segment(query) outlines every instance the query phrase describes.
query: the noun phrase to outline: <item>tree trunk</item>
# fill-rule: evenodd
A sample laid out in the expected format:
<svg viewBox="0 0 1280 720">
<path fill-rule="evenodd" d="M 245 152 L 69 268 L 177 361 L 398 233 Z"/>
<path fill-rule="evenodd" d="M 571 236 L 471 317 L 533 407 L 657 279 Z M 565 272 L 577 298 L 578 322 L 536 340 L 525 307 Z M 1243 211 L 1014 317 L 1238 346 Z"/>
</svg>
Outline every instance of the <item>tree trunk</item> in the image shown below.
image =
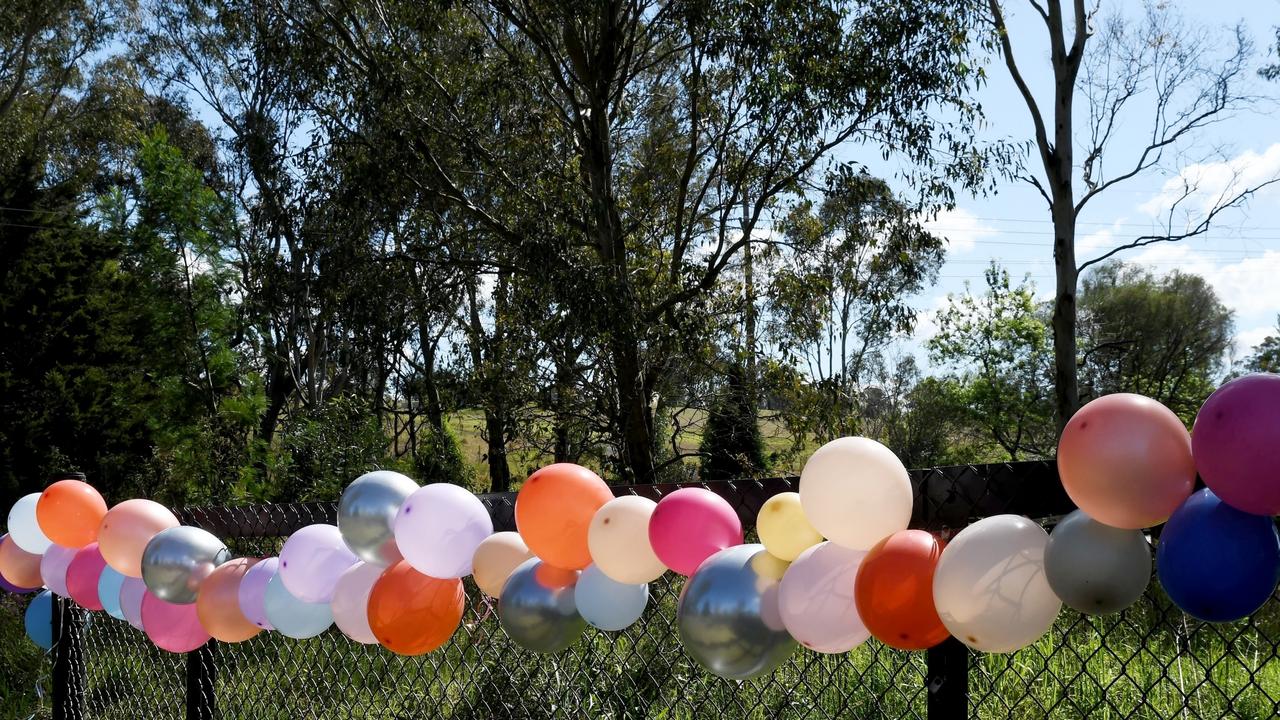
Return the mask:
<svg viewBox="0 0 1280 720">
<path fill-rule="evenodd" d="M 505 445 L 507 424 L 505 414 L 501 408 L 485 408 L 485 416 L 487 447 L 490 483 L 490 492 L 506 492 L 510 490 L 511 477 Z"/>
<path fill-rule="evenodd" d="M 422 380 L 423 384 L 423 402 L 428 421 L 436 432 L 444 432 L 443 411 L 439 391 L 434 372 L 436 359 L 436 348 L 429 323 L 425 317 L 419 317 L 418 322 L 419 340 L 423 354 Z"/>
<path fill-rule="evenodd" d="M 650 393 L 645 383 L 636 343 L 623 340 L 614 344 L 613 354 L 619 403 L 618 409 L 621 428 L 624 472 L 630 482 L 641 483 L 655 482 L 656 449 L 654 420 L 650 405 Z"/>
<path fill-rule="evenodd" d="M 1075 215 L 1068 202 L 1067 210 L 1060 213 L 1055 208 L 1054 217 L 1055 244 L 1054 249 L 1056 277 L 1055 297 L 1051 322 L 1055 363 L 1054 383 L 1057 424 L 1059 433 L 1079 408 L 1079 399 L 1077 357 L 1077 309 L 1076 300 L 1078 277 L 1074 246 L 1075 230 Z"/>
<path fill-rule="evenodd" d="M 757 382 L 758 378 L 756 346 L 757 329 L 756 324 L 756 290 L 754 282 L 754 257 L 753 244 L 748 241 L 743 247 L 744 302 L 744 339 L 745 361 L 744 396 L 752 408 L 758 411 L 759 399 L 757 392 Z M 749 202 L 743 194 L 744 232 L 750 231 L 746 226 L 749 209 Z"/>
</svg>

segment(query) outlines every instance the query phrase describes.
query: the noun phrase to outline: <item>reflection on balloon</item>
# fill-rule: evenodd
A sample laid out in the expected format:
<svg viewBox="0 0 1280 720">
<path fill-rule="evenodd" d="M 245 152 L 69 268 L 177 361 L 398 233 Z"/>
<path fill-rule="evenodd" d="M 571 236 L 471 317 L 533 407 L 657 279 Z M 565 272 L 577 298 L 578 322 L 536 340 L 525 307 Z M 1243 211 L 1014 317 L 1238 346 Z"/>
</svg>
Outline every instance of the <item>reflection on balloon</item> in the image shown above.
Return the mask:
<svg viewBox="0 0 1280 720">
<path fill-rule="evenodd" d="M 41 576 L 44 585 L 57 595 L 66 598 L 70 597 L 66 582 L 67 569 L 77 553 L 77 549 L 65 547 L 58 545 L 51 545 L 41 558 L 40 568 Z"/>
<path fill-rule="evenodd" d="M 704 560 L 723 549 L 743 543 L 743 534 L 741 521 L 734 509 L 724 498 L 705 488 L 682 488 L 663 497 L 657 504 L 649 523 L 649 539 L 654 552 L 662 563 L 679 574 L 690 576 Z"/>
<path fill-rule="evenodd" d="M 283 582 L 280 573 L 276 572 L 268 581 L 263 601 L 264 610 L 268 621 L 274 629 L 287 637 L 298 639 L 310 638 L 322 634 L 332 623 L 332 615 L 328 602 L 307 603 L 292 595 Z"/>
<path fill-rule="evenodd" d="M 125 620 L 136 629 L 144 630 L 142 619 L 142 602 L 147 593 L 145 583 L 139 578 L 127 577 L 121 585 L 119 597 L 120 608 Z"/>
<path fill-rule="evenodd" d="M 1196 467 L 1205 484 L 1225 503 L 1246 512 L 1267 516 L 1280 514 L 1280 473 L 1276 469 L 1276 452 L 1280 445 L 1280 374 L 1258 373 L 1244 376 L 1226 383 L 1211 395 L 1197 415 L 1192 433 L 1193 454 Z"/>
<path fill-rule="evenodd" d="M 778 493 L 770 498 L 762 505 L 757 518 L 757 529 L 761 542 L 770 553 L 782 560 L 789 562 L 794 561 L 802 552 L 823 541 L 822 537 L 812 526 L 804 514 L 799 493 L 793 492 Z"/>
<path fill-rule="evenodd" d="M 650 543 L 648 527 L 657 504 L 652 500 L 638 496 L 624 496 L 613 499 L 601 507 L 593 517 L 588 532 L 588 544 L 593 563 L 603 574 L 620 583 L 635 584 L 652 582 L 666 572 L 667 568 L 657 556 Z"/>
<path fill-rule="evenodd" d="M 36 506 L 36 518 L 44 535 L 55 544 L 78 549 L 96 540 L 100 524 L 107 511 L 106 503 L 96 489 L 83 481 L 68 479 L 53 483 L 42 492 Z"/>
<path fill-rule="evenodd" d="M 599 509 L 613 498 L 612 492 L 600 477 L 587 468 L 571 463 L 557 463 L 542 468 L 529 477 L 518 492 L 515 508 L 517 529 L 532 552 L 538 557 L 556 567 L 579 570 L 591 563 L 588 541 L 588 531 L 592 519 Z"/>
<path fill-rule="evenodd" d="M 48 539 L 40 528 L 36 516 L 36 509 L 41 493 L 33 493 L 22 497 L 11 507 L 7 520 L 8 534 L 19 547 L 29 553 L 41 555 L 52 545 L 52 541 Z"/>
<path fill-rule="evenodd" d="M 860 618 L 855 601 L 855 582 L 865 551 L 853 550 L 825 541 L 803 552 L 788 568 L 779 585 L 778 602 L 782 621 L 790 635 L 803 646 L 821 653 L 844 653 L 856 647 L 869 638 L 869 632 Z"/>
<path fill-rule="evenodd" d="M 195 602 L 200 583 L 217 567 L 230 559 L 230 552 L 219 539 L 205 530 L 188 526 L 178 526 L 158 532 L 147 544 L 141 562 L 142 578 L 150 592 L 160 600 L 176 604 L 190 604 Z"/>
<path fill-rule="evenodd" d="M 769 672 L 785 661 L 797 646 L 782 624 L 778 604 L 778 582 L 757 573 L 752 562 L 753 556 L 766 552 L 761 544 L 731 546 L 708 558 L 686 584 L 677 607 L 677 623 L 680 637 L 688 653 L 711 673 L 731 679 L 744 680 Z"/>
<path fill-rule="evenodd" d="M 46 589 L 34 597 L 25 610 L 24 619 L 24 625 L 27 636 L 31 641 L 44 650 L 50 650 L 53 645 L 53 630 L 52 626 L 53 606 L 53 594 Z"/>
<path fill-rule="evenodd" d="M 931 534 L 921 530 L 902 530 L 884 539 L 871 550 L 861 563 L 855 585 L 855 595 L 859 614 L 871 634 L 885 644 L 902 650 L 920 650 L 930 648 L 944 641 L 949 635 L 934 606 L 933 577 L 944 546 Z"/>
<path fill-rule="evenodd" d="M 79 549 L 69 564 L 66 573 L 68 596 L 83 608 L 93 611 L 102 610 L 104 606 L 98 595 L 98 585 L 102 572 L 106 565 L 96 542 Z"/>
<path fill-rule="evenodd" d="M 433 578 L 419 573 L 404 560 L 386 570 L 374 583 L 368 598 L 368 624 L 380 644 L 395 653 L 408 656 L 417 656 L 433 651 L 446 643 L 460 625 L 465 603 L 465 593 L 461 580 Z"/>
<path fill-rule="evenodd" d="M 247 573 L 257 561 L 246 558 L 238 558 L 225 563 L 217 568 L 204 580 L 199 589 L 196 604 L 197 615 L 200 623 L 213 638 L 223 642 L 232 643 L 245 641 L 256 635 L 263 629 L 249 620 L 240 610 L 238 600 L 240 584 Z"/>
<path fill-rule="evenodd" d="M 237 594 L 237 599 L 240 610 L 250 622 L 263 629 L 270 630 L 274 629 L 266 615 L 264 604 L 267 585 L 278 569 L 278 558 L 271 557 L 260 561 L 250 568 L 242 579 Z"/>
<path fill-rule="evenodd" d="M 193 603 L 179 604 L 164 601 L 149 591 L 144 594 L 141 604 L 141 619 L 144 631 L 152 642 L 161 649 L 175 653 L 186 653 L 198 649 L 210 640 L 210 635 L 202 626 L 199 620 L 196 607 Z"/>
<path fill-rule="evenodd" d="M 106 513 L 99 527 L 98 538 L 99 549 L 107 564 L 119 572 L 131 577 L 141 577 L 141 566 L 142 556 L 148 543 L 160 532 L 172 528 L 178 527 L 179 523 L 175 515 L 167 508 L 153 501 L 144 499 L 131 499 L 117 504 Z"/>
<path fill-rule="evenodd" d="M 507 531 L 493 534 L 480 543 L 473 557 L 473 577 L 480 590 L 487 595 L 494 598 L 499 597 L 503 586 L 513 570 L 533 555 L 518 533 Z"/>
<path fill-rule="evenodd" d="M 28 589 L 38 587 L 43 584 L 40 571 L 41 555 L 27 552 L 23 549 L 7 534 L 0 537 L 0 577 L 18 588 Z"/>
<path fill-rule="evenodd" d="M 574 597 L 577 611 L 592 626 L 605 631 L 618 631 L 630 626 L 640 618 L 648 602 L 649 592 L 647 584 L 622 584 L 608 577 L 592 564 L 582 571 L 575 587 Z"/>
<path fill-rule="evenodd" d="M 364 562 L 359 562 L 346 570 L 338 579 L 330 605 L 335 625 L 349 638 L 361 644 L 377 644 L 377 639 L 370 627 L 368 617 L 368 601 L 373 585 L 386 568 L 375 564 Z"/>
<path fill-rule="evenodd" d="M 816 531 L 833 542 L 856 550 L 868 550 L 885 537 L 906 528 L 911 518 L 913 495 L 907 470 L 894 453 L 877 441 L 861 437 L 843 437 L 825 444 L 808 459 L 801 473 L 799 493 L 804 512 Z"/>
<path fill-rule="evenodd" d="M 103 606 L 104 611 L 114 618 L 121 620 L 126 620 L 120 597 L 123 584 L 127 577 L 107 565 L 103 570 L 100 576 L 98 586 L 98 596 Z"/>
<path fill-rule="evenodd" d="M 1105 614 L 1117 612 L 1130 606 L 1140 598 L 1147 587 L 1151 574 L 1151 549 L 1141 530 L 1126 530 L 1104 525 L 1090 518 L 1082 510 L 1076 510 L 1061 520 L 1052 532 L 1045 553 L 1045 569 L 1047 580 L 1057 596 L 1069 607 L 1086 614 Z"/>
<path fill-rule="evenodd" d="M 337 526 L 322 524 L 315 524 L 300 529 L 288 538 L 280 552 L 278 574 L 291 595 L 304 603 L 329 603 L 338 577 L 359 559 L 348 549 Z"/>
<path fill-rule="evenodd" d="M 391 471 L 373 471 L 360 476 L 344 490 L 339 504 L 337 525 L 348 547 L 363 561 L 385 567 L 403 559 L 395 540 L 392 524 L 405 499 L 419 488 L 418 484 L 403 474 Z"/>
<path fill-rule="evenodd" d="M 539 580 L 539 568 L 544 564 L 539 559 L 531 559 L 522 564 L 511 574 L 503 588 L 499 602 L 499 618 L 501 626 L 510 639 L 525 650 L 544 653 L 558 652 L 575 643 L 585 630 L 586 623 L 576 608 L 574 585 L 559 582 L 547 584 Z"/>
<path fill-rule="evenodd" d="M 419 572 L 435 578 L 459 578 L 471 574 L 473 555 L 482 541 L 493 533 L 493 525 L 488 510 L 478 497 L 462 487 L 446 483 L 437 483 L 422 487 L 405 500 L 393 524 L 395 539 L 406 561 Z"/>
</svg>

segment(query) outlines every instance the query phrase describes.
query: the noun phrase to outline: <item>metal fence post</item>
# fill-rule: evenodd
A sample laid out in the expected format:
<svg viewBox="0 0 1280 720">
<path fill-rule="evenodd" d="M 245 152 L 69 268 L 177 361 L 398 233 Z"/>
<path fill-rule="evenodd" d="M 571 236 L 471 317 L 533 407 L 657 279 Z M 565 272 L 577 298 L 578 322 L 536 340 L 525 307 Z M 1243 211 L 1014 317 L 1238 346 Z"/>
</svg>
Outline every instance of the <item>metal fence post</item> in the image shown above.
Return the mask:
<svg viewBox="0 0 1280 720">
<path fill-rule="evenodd" d="M 966 646 L 952 636 L 942 643 L 927 650 L 927 670 L 926 681 L 928 694 L 927 715 L 931 720 L 939 720 L 966 717 L 968 712 L 968 668 L 969 652 Z"/>
<path fill-rule="evenodd" d="M 186 671 L 186 720 L 213 720 L 215 713 L 214 677 L 215 673 L 214 656 L 215 642 L 211 640 L 198 649 L 187 654 Z"/>
<path fill-rule="evenodd" d="M 70 600 L 54 595 L 53 600 L 53 634 L 55 639 L 52 657 L 52 707 L 54 720 L 79 720 L 83 719 L 84 669 L 83 644 L 82 636 L 84 621 L 81 612 Z"/>
</svg>

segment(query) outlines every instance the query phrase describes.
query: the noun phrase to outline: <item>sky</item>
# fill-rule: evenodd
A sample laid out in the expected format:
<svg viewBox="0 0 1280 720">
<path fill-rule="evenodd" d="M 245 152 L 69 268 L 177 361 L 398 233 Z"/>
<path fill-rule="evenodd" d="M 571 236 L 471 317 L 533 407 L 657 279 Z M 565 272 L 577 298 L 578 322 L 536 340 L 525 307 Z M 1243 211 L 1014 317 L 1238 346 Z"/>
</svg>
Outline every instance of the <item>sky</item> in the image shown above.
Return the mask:
<svg viewBox="0 0 1280 720">
<path fill-rule="evenodd" d="M 1077 256 L 1081 262 L 1155 228 L 1172 191 L 1182 186 L 1178 173 L 1200 180 L 1200 187 L 1221 189 L 1232 175 L 1256 182 L 1280 175 L 1280 83 L 1257 79 L 1254 68 L 1274 59 L 1275 26 L 1280 25 L 1280 0 L 1184 0 L 1174 3 L 1190 28 L 1222 33 L 1220 47 L 1227 47 L 1231 29 L 1240 22 L 1256 45 L 1248 80 L 1250 91 L 1264 97 L 1256 111 L 1239 113 L 1207 128 L 1181 148 L 1184 158 L 1207 160 L 1199 164 L 1167 163 L 1162 172 L 1140 177 L 1094 198 L 1081 215 L 1077 237 Z M 1274 334 L 1280 306 L 1280 189 L 1279 185 L 1262 190 L 1243 208 L 1222 213 L 1204 237 L 1128 251 L 1118 258 L 1145 265 L 1162 274 L 1176 269 L 1204 276 L 1235 315 L 1235 358 L 1242 357 L 1268 334 Z M 930 229 L 948 239 L 949 251 L 937 284 L 919 297 L 920 319 L 914 335 L 903 347 L 929 366 L 920 344 L 936 330 L 931 319 L 950 293 L 963 293 L 966 281 L 980 291 L 984 267 L 995 258 L 1016 277 L 1029 276 L 1042 300 L 1051 300 L 1054 283 L 1051 227 L 1046 203 L 1031 185 L 1002 179 L 991 196 L 957 198 L 957 206 L 928 223 Z M 1026 0 L 1006 0 L 1015 55 L 1042 108 L 1052 107 L 1048 94 L 1052 80 L 1045 27 Z M 1034 136 L 1029 113 L 1001 61 L 987 66 L 989 83 L 977 94 L 986 114 L 983 138 L 1025 140 Z M 1151 126 L 1133 114 L 1120 130 L 1119 154 L 1110 165 L 1117 171 L 1126 164 L 1124 154 L 1146 145 L 1140 141 Z M 1132 18 L 1142 14 L 1142 2 L 1116 0 L 1102 3 Z M 1195 206 L 1204 207 L 1208 200 L 1198 195 Z"/>
</svg>

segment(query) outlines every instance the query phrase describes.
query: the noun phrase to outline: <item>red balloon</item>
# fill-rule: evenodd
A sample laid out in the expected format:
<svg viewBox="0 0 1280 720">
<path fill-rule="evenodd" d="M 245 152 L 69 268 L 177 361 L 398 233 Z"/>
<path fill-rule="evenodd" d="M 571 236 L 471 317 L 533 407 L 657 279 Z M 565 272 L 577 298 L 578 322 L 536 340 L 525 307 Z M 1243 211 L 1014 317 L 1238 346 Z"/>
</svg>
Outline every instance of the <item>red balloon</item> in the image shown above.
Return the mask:
<svg viewBox="0 0 1280 720">
<path fill-rule="evenodd" d="M 885 644 L 902 650 L 917 650 L 930 648 L 946 639 L 949 634 L 938 615 L 933 601 L 933 575 L 944 545 L 928 532 L 917 530 L 902 530 L 886 538 L 873 547 L 862 561 L 855 582 L 855 600 L 860 617 L 871 634 Z"/>
</svg>

